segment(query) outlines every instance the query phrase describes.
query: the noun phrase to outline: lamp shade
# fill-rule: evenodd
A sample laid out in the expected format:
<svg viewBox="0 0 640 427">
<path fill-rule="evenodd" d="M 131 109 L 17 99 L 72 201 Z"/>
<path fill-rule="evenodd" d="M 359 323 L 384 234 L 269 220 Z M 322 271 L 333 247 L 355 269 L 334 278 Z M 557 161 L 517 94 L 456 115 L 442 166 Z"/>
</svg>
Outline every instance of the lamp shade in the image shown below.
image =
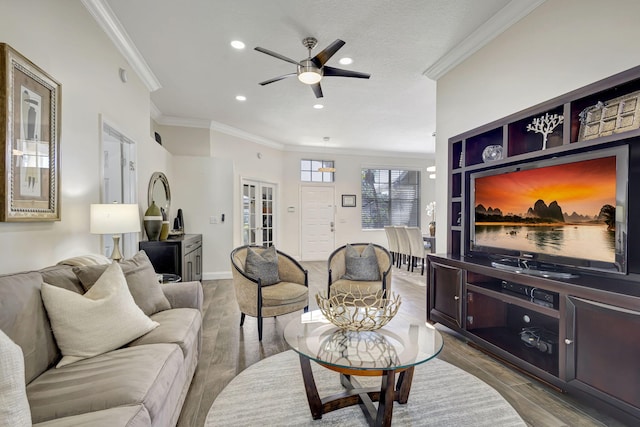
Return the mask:
<svg viewBox="0 0 640 427">
<path fill-rule="evenodd" d="M 90 233 L 95 234 L 117 234 L 133 232 L 138 232 L 141 230 L 140 225 L 140 218 L 138 204 L 114 204 L 92 204 L 90 208 Z"/>
</svg>

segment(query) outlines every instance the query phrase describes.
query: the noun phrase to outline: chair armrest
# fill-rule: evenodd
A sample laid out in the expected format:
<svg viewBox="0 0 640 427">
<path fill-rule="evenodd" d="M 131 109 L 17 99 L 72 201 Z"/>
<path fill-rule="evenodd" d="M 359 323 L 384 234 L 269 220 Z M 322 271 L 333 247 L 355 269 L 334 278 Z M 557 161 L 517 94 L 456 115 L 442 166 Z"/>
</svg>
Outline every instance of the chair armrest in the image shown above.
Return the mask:
<svg viewBox="0 0 640 427">
<path fill-rule="evenodd" d="M 308 286 L 307 271 L 295 260 L 280 253 L 278 256 L 278 274 L 281 281 L 296 283 L 306 286 Z"/>
<path fill-rule="evenodd" d="M 329 285 L 338 280 L 346 274 L 346 263 L 344 253 L 344 251 L 341 251 L 330 258 L 328 267 L 329 271 Z"/>
<path fill-rule="evenodd" d="M 202 312 L 203 300 L 203 290 L 201 282 L 197 281 L 191 281 L 189 282 L 180 282 L 163 284 L 162 289 L 172 308 L 196 308 Z"/>
</svg>

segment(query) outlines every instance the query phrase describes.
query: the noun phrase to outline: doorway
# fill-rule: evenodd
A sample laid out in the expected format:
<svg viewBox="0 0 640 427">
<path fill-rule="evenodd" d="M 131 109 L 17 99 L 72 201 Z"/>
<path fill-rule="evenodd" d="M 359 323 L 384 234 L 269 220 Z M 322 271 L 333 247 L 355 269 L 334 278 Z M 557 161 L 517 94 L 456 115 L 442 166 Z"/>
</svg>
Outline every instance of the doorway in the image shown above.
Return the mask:
<svg viewBox="0 0 640 427">
<path fill-rule="evenodd" d="M 333 187 L 321 186 L 301 186 L 301 260 L 308 261 L 327 260 L 329 256 L 335 248 L 335 190 Z"/>
<path fill-rule="evenodd" d="M 101 147 L 102 171 L 101 196 L 101 203 L 136 203 L 136 157 L 135 142 L 117 130 L 102 118 Z M 124 258 L 131 258 L 137 251 L 137 240 L 133 233 L 124 233 L 121 240 Z M 111 236 L 102 236 L 102 254 L 109 257 L 113 250 L 113 240 Z"/>
<path fill-rule="evenodd" d="M 244 245 L 257 245 L 267 247 L 275 245 L 276 227 L 276 196 L 277 184 L 242 179 L 242 233 Z"/>
</svg>

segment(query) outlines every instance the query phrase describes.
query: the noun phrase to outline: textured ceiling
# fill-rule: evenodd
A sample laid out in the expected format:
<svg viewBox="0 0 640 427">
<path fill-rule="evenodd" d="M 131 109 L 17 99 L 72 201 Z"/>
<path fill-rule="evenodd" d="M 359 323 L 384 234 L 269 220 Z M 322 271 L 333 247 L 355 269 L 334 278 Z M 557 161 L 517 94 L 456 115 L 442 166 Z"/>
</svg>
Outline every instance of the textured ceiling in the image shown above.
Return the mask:
<svg viewBox="0 0 640 427">
<path fill-rule="evenodd" d="M 181 2 L 173 0 L 106 0 L 108 4 L 162 86 L 150 96 L 161 115 L 158 120 L 162 123 L 199 120 L 203 123 L 211 122 L 213 128 L 237 131 L 290 148 L 313 147 L 349 152 L 385 152 L 433 154 L 435 146 L 435 82 L 424 76 L 425 70 L 462 41 L 506 5 L 510 0 L 317 0 L 313 1 L 301 0 L 193 0 Z M 257 82 L 295 71 L 294 65 L 253 50 L 257 45 L 296 60 L 306 59 L 306 50 L 300 41 L 308 35 L 319 39 L 314 54 L 338 38 L 347 43 L 326 65 L 370 73 L 370 80 L 334 77 L 324 77 L 321 83 L 325 97 L 317 101 L 311 89 L 293 77 L 261 87 Z M 248 47 L 241 51 L 231 48 L 229 42 L 236 39 L 242 40 Z M 341 66 L 337 60 L 344 56 L 353 57 L 353 65 Z M 238 93 L 247 96 L 245 103 L 234 100 Z M 318 101 L 325 106 L 321 111 L 312 108 Z"/>
</svg>

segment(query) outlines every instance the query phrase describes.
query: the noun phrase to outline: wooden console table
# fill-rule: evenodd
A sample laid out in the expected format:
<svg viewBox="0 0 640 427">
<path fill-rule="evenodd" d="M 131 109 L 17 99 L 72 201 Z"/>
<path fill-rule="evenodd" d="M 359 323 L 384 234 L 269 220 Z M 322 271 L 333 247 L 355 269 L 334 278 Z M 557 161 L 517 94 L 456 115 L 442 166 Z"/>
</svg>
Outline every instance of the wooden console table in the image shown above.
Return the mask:
<svg viewBox="0 0 640 427">
<path fill-rule="evenodd" d="M 181 277 L 183 281 L 198 281 L 202 280 L 202 234 L 188 234 L 162 241 L 139 241 L 139 249 L 145 251 L 157 273 L 162 274 L 164 273 L 175 274 Z"/>
</svg>

